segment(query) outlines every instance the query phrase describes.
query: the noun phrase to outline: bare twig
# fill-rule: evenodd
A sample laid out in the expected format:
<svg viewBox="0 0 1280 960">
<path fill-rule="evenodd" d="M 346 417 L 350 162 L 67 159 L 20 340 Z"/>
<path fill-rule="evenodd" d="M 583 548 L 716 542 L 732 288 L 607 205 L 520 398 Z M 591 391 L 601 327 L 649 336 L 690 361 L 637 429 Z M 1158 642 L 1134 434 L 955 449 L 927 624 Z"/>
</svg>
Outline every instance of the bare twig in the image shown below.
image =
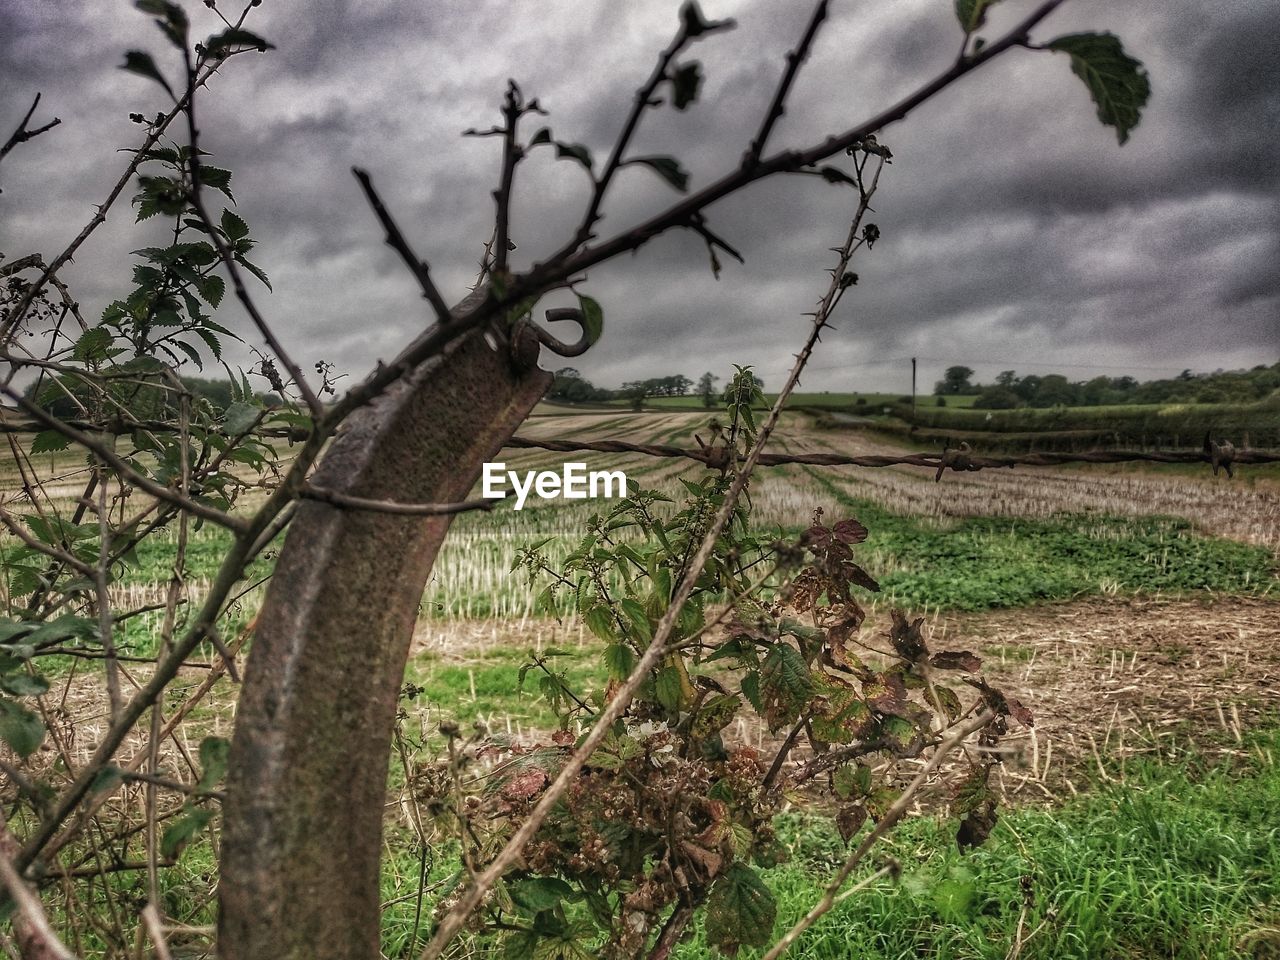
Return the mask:
<svg viewBox="0 0 1280 960">
<path fill-rule="evenodd" d="M 141 915 L 145 927 L 154 947 L 156 960 L 172 960 L 172 955 L 169 949 L 165 936 L 158 909 L 154 902 L 146 905 L 143 909 Z"/>
<path fill-rule="evenodd" d="M 523 156 L 523 149 L 516 141 L 519 120 L 523 111 L 523 103 L 519 89 L 514 80 L 509 80 L 503 108 L 504 126 L 503 131 L 503 154 L 500 186 L 493 194 L 496 206 L 496 231 L 494 273 L 499 276 L 505 276 L 507 269 L 510 206 L 515 166 Z"/>
<path fill-rule="evenodd" d="M 28 141 L 44 133 L 60 124 L 61 120 L 56 117 L 49 122 L 37 128 L 31 129 L 27 127 L 41 99 L 41 94 L 37 93 L 29 109 L 19 125 L 0 148 L 0 160 L 18 145 Z"/>
<path fill-rule="evenodd" d="M 438 321 L 442 324 L 448 323 L 450 318 L 449 308 L 430 276 L 430 269 L 427 261 L 417 258 L 376 191 L 367 171 L 353 166 L 352 172 L 360 184 L 370 205 L 386 233 L 386 243 L 396 251 L 414 276 L 435 313 Z"/>
<path fill-rule="evenodd" d="M 667 230 L 692 224 L 695 213 L 754 182 L 779 174 L 800 171 L 843 151 L 897 121 L 963 77 L 1012 48 L 1027 45 L 1030 31 L 1066 0 L 1045 0 L 1002 38 L 983 47 L 979 53 L 960 57 L 953 65 L 892 106 L 856 126 L 804 149 L 783 151 L 746 168 L 740 165 L 728 174 L 640 224 L 595 246 L 584 247 L 577 234 L 561 249 L 526 274 L 511 278 L 502 295 L 468 301 L 467 307 L 454 313 L 450 326 L 433 328 L 404 350 L 395 362 L 375 371 L 329 409 L 324 422 L 330 429 L 354 410 L 363 406 L 429 357 L 435 356 L 449 343 L 492 321 L 501 310 L 581 274 L 592 266 L 637 249 Z"/>
<path fill-rule="evenodd" d="M 819 30 L 828 13 L 828 0 L 821 0 L 816 6 L 798 47 L 787 54 L 787 66 L 757 135 L 743 159 L 743 166 L 754 166 L 759 160 L 773 127 L 785 112 L 785 103 L 800 67 L 806 60 Z"/>
<path fill-rule="evenodd" d="M 313 417 L 318 420 L 324 413 L 323 405 L 306 380 L 301 369 L 284 348 L 282 343 L 260 312 L 248 291 L 233 253 L 214 224 L 203 202 L 202 195 L 200 151 L 198 147 L 199 134 L 195 113 L 195 94 L 200 84 L 198 65 L 191 62 L 190 53 L 184 48 L 188 77 L 188 87 L 185 98 L 189 144 L 188 157 L 191 179 L 189 199 L 229 274 L 238 299 L 275 356 L 285 367 Z"/>
</svg>

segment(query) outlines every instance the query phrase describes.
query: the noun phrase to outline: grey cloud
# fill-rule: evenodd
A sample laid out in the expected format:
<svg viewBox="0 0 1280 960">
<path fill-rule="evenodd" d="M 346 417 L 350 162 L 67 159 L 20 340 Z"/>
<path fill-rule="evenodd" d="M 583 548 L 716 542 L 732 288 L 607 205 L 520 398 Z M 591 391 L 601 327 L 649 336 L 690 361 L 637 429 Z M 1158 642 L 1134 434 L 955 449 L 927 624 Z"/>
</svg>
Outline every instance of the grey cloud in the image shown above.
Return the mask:
<svg viewBox="0 0 1280 960">
<path fill-rule="evenodd" d="M 1124 150 L 1096 122 L 1085 92 L 1061 56 L 1019 51 L 958 85 L 882 136 L 897 153 L 874 207 L 885 239 L 855 266 L 862 279 L 804 383 L 809 389 L 903 388 L 902 356 L 1040 362 L 1087 375 L 1121 365 L 1208 369 L 1274 361 L 1280 350 L 1280 228 L 1277 69 L 1280 8 L 1259 0 L 1206 9 L 1192 0 L 1125 4 L 1077 0 L 1037 33 L 1043 38 L 1088 27 L 1115 31 L 1149 67 L 1155 92 L 1147 117 Z M 256 28 L 280 49 L 232 62 L 202 103 L 204 145 L 236 173 L 236 192 L 277 290 L 260 301 L 305 365 L 323 356 L 356 376 L 394 352 L 426 322 L 421 297 L 380 234 L 349 170 L 365 166 L 450 298 L 464 294 L 491 226 L 498 143 L 458 136 L 464 128 L 494 123 L 508 76 L 553 112 L 545 121 L 560 138 L 588 143 L 601 164 L 639 86 L 675 27 L 678 3 L 420 3 L 322 1 L 258 7 Z M 852 195 L 808 177 L 757 185 L 709 210 L 710 224 L 745 254 L 745 268 L 727 259 L 721 281 L 711 280 L 705 248 L 695 236 L 671 232 L 632 255 L 592 270 L 588 287 L 607 308 L 606 338 L 575 366 L 603 384 L 679 370 L 690 376 L 751 361 L 773 385 L 784 375 L 851 209 Z M 126 113 L 157 110 L 162 94 L 114 68 L 128 46 L 163 51 L 159 35 L 124 2 L 108 17 L 85 0 L 22 6 L 0 43 L 0 118 L 16 120 L 37 88 L 64 126 L 8 157 L 0 174 L 0 251 L 55 250 L 74 234 L 108 186 L 121 147 L 138 136 Z M 953 58 L 959 40 L 946 3 L 904 0 L 880 6 L 837 4 L 771 143 L 776 148 L 816 142 L 888 104 Z M 676 155 L 700 186 L 734 166 L 751 137 L 809 11 L 805 4 L 708 2 L 707 16 L 737 18 L 737 31 L 698 43 L 685 56 L 705 65 L 704 98 L 686 114 L 664 109 L 645 117 L 635 152 Z M 521 167 L 513 226 L 519 266 L 549 255 L 575 227 L 589 186 L 581 171 L 544 150 Z M 99 308 L 128 285 L 129 251 L 145 243 L 122 207 L 78 258 L 72 277 L 81 298 Z M 627 170 L 599 228 L 606 234 L 636 224 L 676 196 L 646 169 Z M 1012 2 L 997 7 L 991 36 L 1027 6 Z M 229 306 L 223 321 L 247 334 L 248 326 Z M 926 388 L 941 371 L 931 359 L 920 374 Z M 211 33 L 202 7 L 191 13 Z"/>
</svg>

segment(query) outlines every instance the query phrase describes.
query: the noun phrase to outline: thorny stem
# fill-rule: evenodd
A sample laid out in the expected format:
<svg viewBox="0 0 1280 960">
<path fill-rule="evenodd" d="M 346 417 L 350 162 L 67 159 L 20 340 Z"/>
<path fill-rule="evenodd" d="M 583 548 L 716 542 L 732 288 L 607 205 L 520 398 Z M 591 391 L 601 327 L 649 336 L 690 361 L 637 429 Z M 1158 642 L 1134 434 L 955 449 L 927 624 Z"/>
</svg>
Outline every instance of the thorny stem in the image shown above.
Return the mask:
<svg viewBox="0 0 1280 960">
<path fill-rule="evenodd" d="M 758 162 L 774 125 L 785 114 L 785 104 L 800 67 L 805 61 L 828 11 L 828 0 L 821 0 L 815 8 L 805 32 L 798 47 L 787 54 L 787 68 L 780 82 L 757 135 L 743 159 L 743 167 L 750 167 Z"/>
<path fill-rule="evenodd" d="M 505 123 L 503 130 L 503 155 L 500 185 L 493 195 L 496 203 L 496 217 L 494 273 L 500 277 L 505 276 L 507 268 L 509 235 L 509 219 L 513 179 L 516 165 L 523 155 L 523 149 L 516 141 L 519 120 L 522 113 L 522 104 L 519 89 L 514 80 L 509 80 L 503 111 Z"/>
</svg>

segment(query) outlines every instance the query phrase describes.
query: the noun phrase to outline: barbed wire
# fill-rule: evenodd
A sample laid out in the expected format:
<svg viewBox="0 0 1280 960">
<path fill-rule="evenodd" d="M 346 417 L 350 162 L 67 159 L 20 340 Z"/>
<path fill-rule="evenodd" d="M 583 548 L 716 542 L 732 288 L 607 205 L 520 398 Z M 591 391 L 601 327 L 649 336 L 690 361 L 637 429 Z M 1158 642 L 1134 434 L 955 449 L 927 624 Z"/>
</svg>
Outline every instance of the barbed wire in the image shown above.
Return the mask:
<svg viewBox="0 0 1280 960">
<path fill-rule="evenodd" d="M 1237 464 L 1280 463 L 1280 451 L 1237 449 L 1230 443 L 1208 441 L 1204 449 L 1197 451 L 1153 451 L 1101 450 L 1081 452 L 1044 452 L 1005 456 L 976 455 L 965 444 L 936 453 L 921 453 L 897 455 L 850 455 L 823 453 L 762 453 L 757 461 L 760 466 L 779 466 L 797 464 L 819 466 L 852 466 L 874 468 L 897 466 L 919 466 L 936 470 L 935 480 L 940 480 L 944 471 L 967 472 L 993 468 L 1011 468 L 1017 466 L 1053 466 L 1077 463 L 1105 464 L 1135 462 L 1186 464 L 1204 463 L 1213 467 L 1215 476 L 1221 468 L 1231 477 Z M 565 453 L 577 452 L 632 453 L 661 458 L 682 458 L 697 461 L 715 469 L 728 465 L 728 451 L 720 445 L 703 445 L 699 450 L 671 445 L 635 443 L 616 440 L 547 439 L 515 436 L 506 444 L 508 448 L 546 450 Z"/>
</svg>

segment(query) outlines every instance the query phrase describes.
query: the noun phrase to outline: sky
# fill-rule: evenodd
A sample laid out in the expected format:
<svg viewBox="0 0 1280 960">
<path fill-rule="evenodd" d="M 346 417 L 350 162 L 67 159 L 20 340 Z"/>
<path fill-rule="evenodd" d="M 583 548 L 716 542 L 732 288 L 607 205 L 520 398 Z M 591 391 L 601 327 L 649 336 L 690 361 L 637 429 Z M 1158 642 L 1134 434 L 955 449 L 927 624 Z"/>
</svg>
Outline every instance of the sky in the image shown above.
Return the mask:
<svg viewBox="0 0 1280 960">
<path fill-rule="evenodd" d="M 873 205 L 882 240 L 854 262 L 860 281 L 843 303 L 802 381 L 802 390 L 910 392 L 910 356 L 918 357 L 922 393 L 952 364 L 970 365 L 985 382 L 1002 372 L 1155 377 L 1280 361 L 1280 4 L 1267 0 L 1206 4 L 1198 0 L 1070 0 L 1033 34 L 1038 42 L 1081 30 L 1114 31 L 1148 70 L 1154 94 L 1141 124 L 1121 148 L 1062 55 L 1015 49 L 879 134 L 893 152 Z M 551 113 L 528 123 L 588 147 L 601 165 L 642 82 L 679 24 L 677 0 L 410 3 L 397 0 L 264 0 L 245 23 L 277 48 L 234 58 L 197 103 L 203 147 L 235 174 L 231 185 L 275 290 L 258 292 L 257 303 L 304 370 L 323 360 L 356 379 L 393 355 L 431 320 L 425 300 L 381 233 L 350 171 L 364 166 L 449 302 L 466 295 L 492 227 L 499 140 L 462 137 L 464 129 L 494 125 L 508 77 Z M 599 386 L 680 372 L 693 379 L 752 363 L 768 388 L 782 385 L 856 204 L 853 191 L 794 175 L 757 184 L 708 208 L 708 224 L 744 253 L 714 280 L 703 242 L 685 232 L 668 232 L 636 253 L 592 269 L 582 289 L 605 307 L 605 336 L 587 355 L 570 362 L 543 354 L 549 369 L 570 363 Z M 143 132 L 127 115 L 165 109 L 161 87 L 117 68 L 127 49 L 147 49 L 173 78 L 179 65 L 148 17 L 123 0 L 0 0 L 0 129 L 6 137 L 39 91 L 38 123 L 57 115 L 60 126 L 11 153 L 0 167 L 0 254 L 58 253 L 90 218 Z M 770 142 L 773 149 L 808 146 L 857 124 L 948 67 L 962 39 L 949 0 L 837 0 Z M 812 7 L 806 2 L 704 0 L 707 18 L 734 17 L 737 28 L 698 41 L 682 58 L 700 60 L 706 78 L 698 102 L 682 113 L 667 106 L 645 114 L 632 153 L 677 156 L 698 189 L 734 167 L 755 131 Z M 542 148 L 518 168 L 512 216 L 513 266 L 524 269 L 562 244 L 580 221 L 590 185 L 580 168 Z M 91 318 L 128 291 L 133 250 L 163 240 L 159 226 L 139 223 L 121 202 L 64 275 Z M 597 232 L 611 237 L 679 198 L 646 168 L 622 170 Z M 1028 0 L 1003 0 L 982 34 L 993 39 L 1033 7 Z M 249 321 L 229 297 L 217 318 L 256 344 Z M 187 2 L 198 38 L 220 29 L 212 10 Z M 247 366 L 247 347 L 229 353 Z"/>
</svg>

